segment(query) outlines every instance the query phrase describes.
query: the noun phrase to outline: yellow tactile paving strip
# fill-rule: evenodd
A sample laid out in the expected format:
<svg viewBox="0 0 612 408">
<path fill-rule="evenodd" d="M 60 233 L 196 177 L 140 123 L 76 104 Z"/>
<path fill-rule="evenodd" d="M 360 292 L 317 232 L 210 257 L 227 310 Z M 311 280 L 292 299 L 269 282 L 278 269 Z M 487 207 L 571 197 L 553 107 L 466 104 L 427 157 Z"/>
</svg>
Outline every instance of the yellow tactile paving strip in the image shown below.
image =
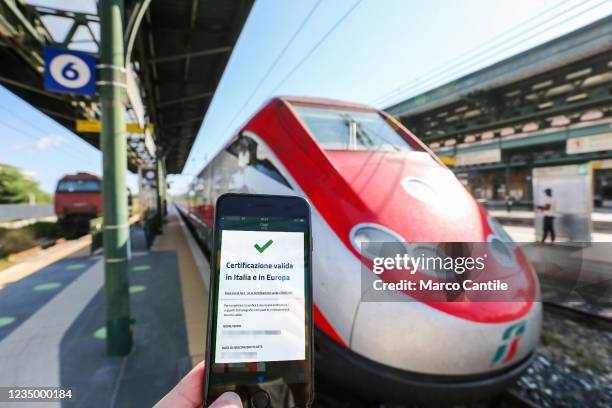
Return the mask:
<svg viewBox="0 0 612 408">
<path fill-rule="evenodd" d="M 204 359 L 206 321 L 208 313 L 208 291 L 205 287 L 180 224 L 177 213 L 170 213 L 168 217 L 162 234 L 156 240 L 153 250 L 166 251 L 176 251 L 179 262 L 179 269 L 183 302 L 188 340 L 189 350 L 193 366 Z"/>
</svg>

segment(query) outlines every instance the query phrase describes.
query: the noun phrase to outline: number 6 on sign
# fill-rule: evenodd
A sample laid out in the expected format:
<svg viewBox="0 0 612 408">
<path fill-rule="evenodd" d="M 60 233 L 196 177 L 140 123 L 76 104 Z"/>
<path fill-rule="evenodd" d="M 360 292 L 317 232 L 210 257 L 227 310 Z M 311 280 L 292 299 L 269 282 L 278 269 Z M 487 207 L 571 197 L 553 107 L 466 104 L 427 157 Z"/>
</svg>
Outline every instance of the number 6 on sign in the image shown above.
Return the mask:
<svg viewBox="0 0 612 408">
<path fill-rule="evenodd" d="M 74 67 L 74 65 L 79 63 L 78 61 L 76 62 L 68 62 L 62 70 L 62 76 L 66 79 L 72 81 L 73 81 L 79 78 L 79 73 Z M 87 78 L 88 80 L 90 74 L 89 70 L 87 70 Z M 58 57 L 52 64 L 54 63 L 60 59 Z"/>
<path fill-rule="evenodd" d="M 95 67 L 96 63 L 95 57 L 87 53 L 65 49 L 49 47 L 45 47 L 44 53 L 45 61 L 45 89 L 58 92 L 90 95 L 94 95 L 96 91 L 95 87 L 96 75 Z"/>
</svg>

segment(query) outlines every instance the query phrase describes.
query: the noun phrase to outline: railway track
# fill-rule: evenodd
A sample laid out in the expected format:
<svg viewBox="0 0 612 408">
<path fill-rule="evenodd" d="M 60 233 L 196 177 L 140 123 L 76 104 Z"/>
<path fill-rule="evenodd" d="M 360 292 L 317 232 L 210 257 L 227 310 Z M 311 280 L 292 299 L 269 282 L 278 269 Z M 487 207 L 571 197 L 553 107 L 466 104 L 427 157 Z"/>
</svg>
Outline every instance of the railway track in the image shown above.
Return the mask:
<svg viewBox="0 0 612 408">
<path fill-rule="evenodd" d="M 576 308 L 570 307 L 562 304 L 551 302 L 543 302 L 544 310 L 560 315 L 572 320 L 600 330 L 612 331 L 612 319 L 604 316 Z"/>
</svg>

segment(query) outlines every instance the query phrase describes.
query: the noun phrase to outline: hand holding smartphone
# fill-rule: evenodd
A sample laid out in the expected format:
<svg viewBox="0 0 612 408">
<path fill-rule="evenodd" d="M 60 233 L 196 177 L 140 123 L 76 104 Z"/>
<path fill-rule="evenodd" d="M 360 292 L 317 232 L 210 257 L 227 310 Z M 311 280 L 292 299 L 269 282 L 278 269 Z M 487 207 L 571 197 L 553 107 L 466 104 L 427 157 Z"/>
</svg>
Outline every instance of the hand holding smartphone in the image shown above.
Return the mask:
<svg viewBox="0 0 612 408">
<path fill-rule="evenodd" d="M 204 401 L 206 407 L 225 391 L 235 391 L 247 406 L 258 408 L 267 407 L 309 407 L 313 397 L 313 341 L 310 210 L 306 201 L 298 197 L 238 194 L 225 194 L 217 200 L 215 212 L 214 238 L 211 268 L 210 303 L 207 335 L 206 370 L 204 389 Z"/>
</svg>

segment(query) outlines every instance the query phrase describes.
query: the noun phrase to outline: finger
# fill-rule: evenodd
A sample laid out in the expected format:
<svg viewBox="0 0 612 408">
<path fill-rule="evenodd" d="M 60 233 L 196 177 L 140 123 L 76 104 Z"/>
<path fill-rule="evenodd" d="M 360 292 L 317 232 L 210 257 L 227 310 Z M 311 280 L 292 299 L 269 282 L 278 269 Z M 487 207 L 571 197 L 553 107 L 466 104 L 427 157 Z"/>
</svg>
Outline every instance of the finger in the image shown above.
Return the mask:
<svg viewBox="0 0 612 408">
<path fill-rule="evenodd" d="M 243 408 L 242 402 L 240 398 L 236 393 L 232 392 L 225 392 L 216 400 L 208 408 Z"/>
<path fill-rule="evenodd" d="M 204 362 L 202 361 L 193 368 L 179 383 L 175 388 L 182 394 L 190 397 L 190 399 L 201 403 L 202 397 L 202 387 L 204 376 Z"/>
<path fill-rule="evenodd" d="M 204 364 L 202 361 L 192 369 L 166 396 L 156 404 L 154 408 L 192 408 L 201 407 L 202 403 L 202 385 L 204 373 Z"/>
</svg>

